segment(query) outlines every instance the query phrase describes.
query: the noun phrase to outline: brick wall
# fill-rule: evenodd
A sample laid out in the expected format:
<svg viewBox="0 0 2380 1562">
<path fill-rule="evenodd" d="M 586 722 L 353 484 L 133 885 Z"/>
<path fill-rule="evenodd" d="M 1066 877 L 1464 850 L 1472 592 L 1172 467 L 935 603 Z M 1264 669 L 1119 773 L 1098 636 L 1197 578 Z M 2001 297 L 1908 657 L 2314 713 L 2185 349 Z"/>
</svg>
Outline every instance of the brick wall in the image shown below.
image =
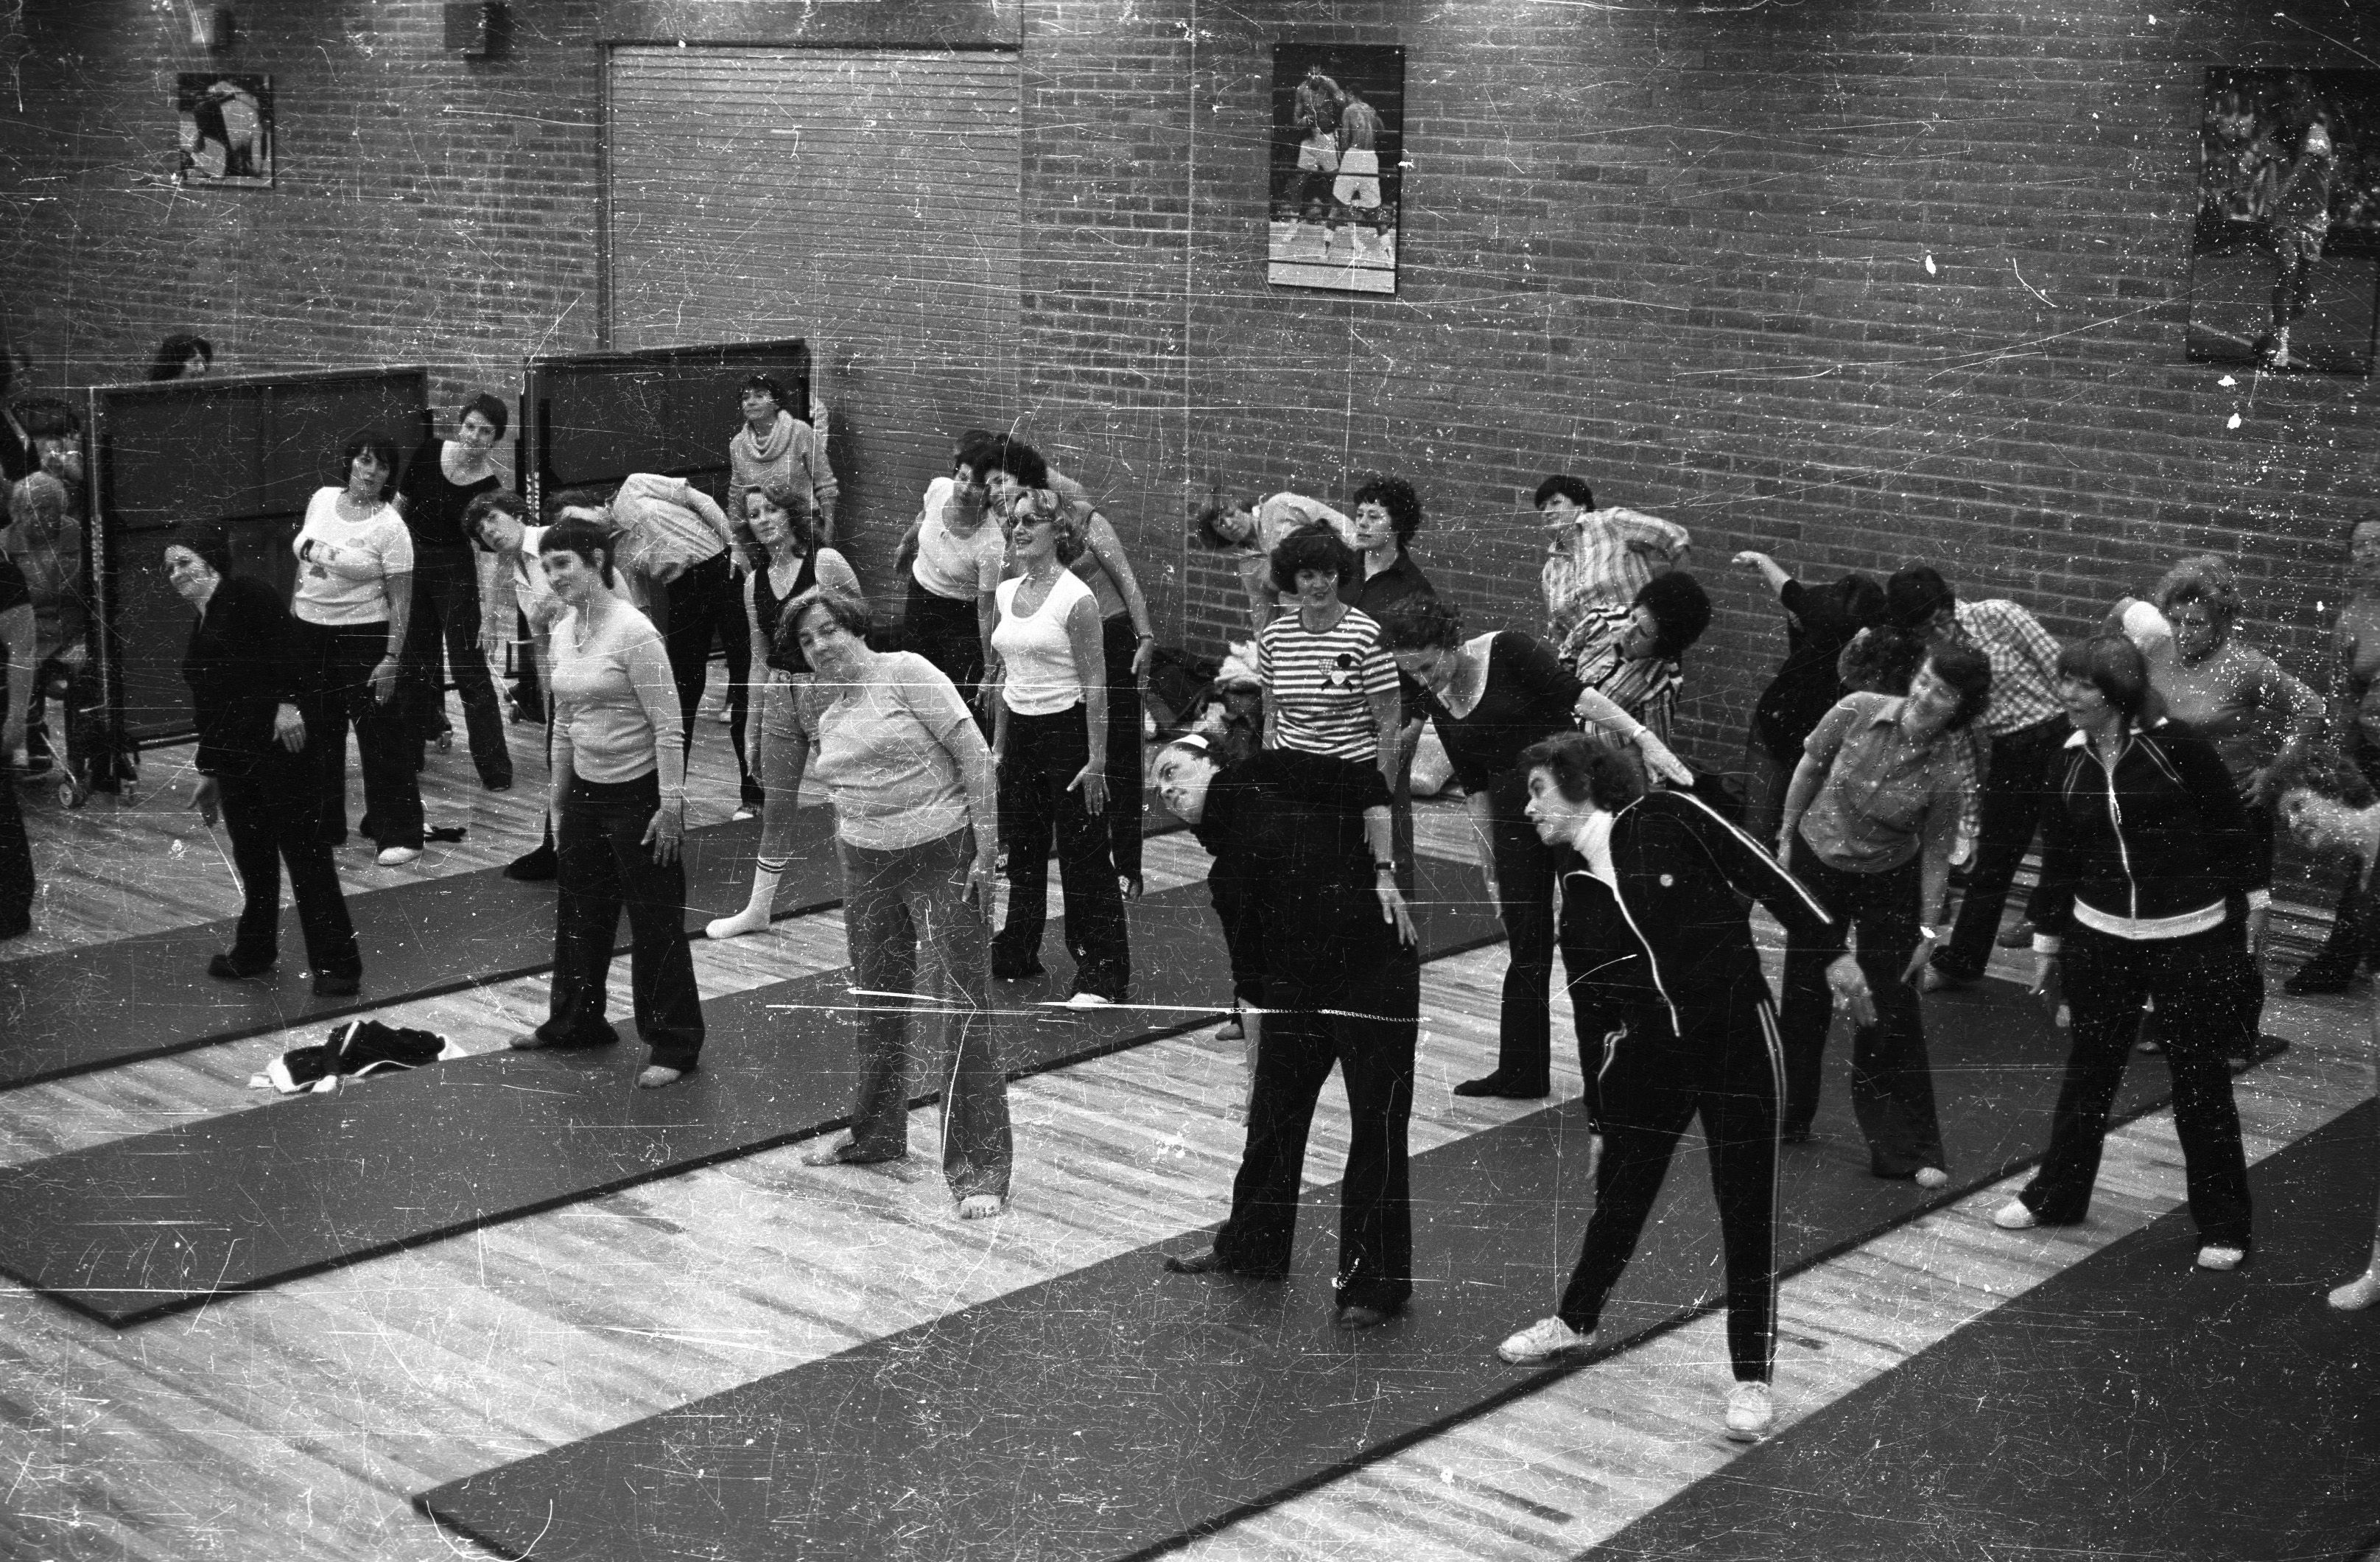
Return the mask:
<svg viewBox="0 0 2380 1562">
<path fill-rule="evenodd" d="M 1730 554 L 1755 545 L 1815 574 L 1927 558 L 1972 592 L 2016 594 L 2068 633 L 2180 553 L 2212 546 L 2244 557 L 2254 629 L 2310 672 L 2319 604 L 2338 600 L 2339 543 L 2380 448 L 2362 380 L 2237 376 L 2181 360 L 2200 74 L 2208 63 L 2360 66 L 2380 35 L 2339 0 L 2288 13 L 2143 0 L 1871 0 L 1734 9 L 1291 3 L 1256 18 L 1184 0 L 1036 0 L 1024 7 L 1026 277 L 1020 403 L 1027 433 L 1111 501 L 1170 626 L 1208 649 L 1239 616 L 1233 581 L 1184 550 L 1179 519 L 1210 488 L 1336 493 L 1374 469 L 1411 476 L 1430 508 L 1418 556 L 1484 623 L 1532 624 L 1538 539 L 1524 500 L 1545 471 L 1578 470 L 1606 497 L 1684 522 L 1722 611 L 1691 668 L 1688 734 L 1710 756 L 1731 745 L 1782 643 L 1771 610 Z M 201 59 L 170 10 L 143 0 L 30 0 L 12 41 L 17 92 L 0 95 L 7 324 L 64 378 L 135 373 L 160 335 L 187 323 L 214 336 L 242 370 L 416 358 L 439 366 L 443 392 L 507 377 L 525 350 L 594 346 L 599 325 L 600 55 L 593 0 L 517 6 L 512 57 L 476 65 L 443 52 L 434 4 L 250 0 L 232 55 Z M 1408 55 L 1403 287 L 1393 300 L 1270 289 L 1262 278 L 1270 44 L 1277 36 L 1404 44 Z M 269 192 L 171 189 L 172 74 L 207 67 L 273 73 L 283 130 L 281 187 Z"/>
</svg>

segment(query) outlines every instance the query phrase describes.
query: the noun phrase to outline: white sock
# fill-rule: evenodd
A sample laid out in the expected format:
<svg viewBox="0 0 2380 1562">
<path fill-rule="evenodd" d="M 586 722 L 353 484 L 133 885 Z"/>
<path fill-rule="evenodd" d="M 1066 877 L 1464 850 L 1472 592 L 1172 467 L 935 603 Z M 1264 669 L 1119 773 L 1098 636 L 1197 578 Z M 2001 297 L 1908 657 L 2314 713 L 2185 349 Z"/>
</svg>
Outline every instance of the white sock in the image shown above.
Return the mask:
<svg viewBox="0 0 2380 1562">
<path fill-rule="evenodd" d="M 753 890 L 745 909 L 733 916 L 713 921 L 706 925 L 706 935 L 712 939 L 724 939 L 765 930 L 770 926 L 774 898 L 785 864 L 785 859 L 761 859 L 756 866 Z"/>
</svg>

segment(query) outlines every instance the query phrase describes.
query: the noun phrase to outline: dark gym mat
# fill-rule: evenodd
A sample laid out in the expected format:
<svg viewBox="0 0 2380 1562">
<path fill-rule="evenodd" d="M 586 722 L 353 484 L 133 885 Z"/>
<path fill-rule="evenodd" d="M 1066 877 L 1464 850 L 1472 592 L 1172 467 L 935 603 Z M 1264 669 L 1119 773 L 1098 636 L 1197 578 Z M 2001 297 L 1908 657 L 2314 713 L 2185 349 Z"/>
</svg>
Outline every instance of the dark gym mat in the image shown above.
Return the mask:
<svg viewBox="0 0 2380 1562">
<path fill-rule="evenodd" d="M 2380 1112 L 2369 1102 L 2252 1168 L 2258 1245 L 2248 1267 L 2227 1276 L 2194 1270 L 2195 1233 L 2185 1208 L 2128 1236 L 1783 1431 L 1586 1554 L 1596 1559 L 1826 1557 L 1831 1562 L 2025 1555 L 2139 1558 L 2304 1559 L 2359 1556 L 2380 1527 L 2380 1312 L 2341 1313 L 2325 1305 L 2326 1292 L 2362 1270 L 2370 1257 Z"/>
<path fill-rule="evenodd" d="M 849 972 L 836 970 L 706 1002 L 704 1067 L 681 1085 L 654 1092 L 632 1088 L 645 1051 L 631 1041 L 596 1054 L 498 1051 L 91 1147 L 0 1172 L 0 1271 L 116 1327 L 205 1301 L 761 1150 L 843 1126 L 853 1085 Z M 1130 1005 L 1090 1012 L 1039 1007 L 1064 995 L 1071 970 L 1051 930 L 1046 978 L 997 985 L 996 1043 L 1012 1075 L 1028 1074 L 1208 1023 L 1231 994 L 1229 965 L 1204 884 L 1151 896 L 1129 909 L 1135 964 Z M 1425 858 L 1419 921 L 1424 952 L 1436 957 L 1496 941 L 1501 927 L 1477 898 L 1475 869 Z"/>
<path fill-rule="evenodd" d="M 1492 1354 L 1501 1336 L 1552 1311 L 1592 1206 L 1587 1138 L 1573 1106 L 1543 1111 L 1413 1158 L 1417 1287 L 1411 1312 L 1390 1327 L 1343 1337 L 1330 1326 L 1337 1187 L 1307 1196 L 1293 1280 L 1284 1286 L 1163 1275 L 1151 1247 L 839 1354 L 427 1493 L 416 1507 L 503 1556 L 559 1562 L 663 1555 L 1075 1557 L 1135 1556 L 1214 1529 L 1538 1387 L 1580 1365 L 1512 1369 Z M 1964 1187 L 1933 1193 L 1847 1170 L 1825 1145 L 1788 1153 L 1781 1169 L 1780 1269 L 1795 1271 L 1945 1202 L 2035 1154 L 2056 1092 L 2062 1041 L 2013 987 L 1997 982 L 1928 1009 L 1952 1086 L 1945 1104 Z M 1597 1357 L 1710 1308 L 1722 1274 L 1706 1159 L 1687 1141 L 1633 1264 L 1605 1312 Z M 2134 1068 L 2119 1112 L 2136 1116 L 2160 1096 L 2163 1069 Z M 1713 1364 L 1706 1408 L 1717 1433 L 1728 1370 Z M 1787 1337 L 1781 1350 L 1789 1382 L 1793 1353 L 1816 1343 Z M 1821 1134 L 1839 1138 L 1848 1115 L 1821 1117 Z"/>
<path fill-rule="evenodd" d="M 515 883 L 492 868 L 348 895 L 366 966 L 361 991 L 352 998 L 314 999 L 294 908 L 282 917 L 283 963 L 272 976 L 243 982 L 219 982 L 206 975 L 208 961 L 233 943 L 236 918 L 0 963 L 0 1091 L 538 973 L 552 967 L 554 885 Z M 761 824 L 754 819 L 696 828 L 686 836 L 689 933 L 742 907 L 748 897 Z M 776 921 L 832 908 L 842 900 L 831 808 L 813 806 L 798 812 L 794 858 L 776 897 Z M 1169 813 L 1151 809 L 1146 833 L 1154 836 L 1183 828 Z M 618 950 L 628 947 L 624 921 Z"/>
</svg>

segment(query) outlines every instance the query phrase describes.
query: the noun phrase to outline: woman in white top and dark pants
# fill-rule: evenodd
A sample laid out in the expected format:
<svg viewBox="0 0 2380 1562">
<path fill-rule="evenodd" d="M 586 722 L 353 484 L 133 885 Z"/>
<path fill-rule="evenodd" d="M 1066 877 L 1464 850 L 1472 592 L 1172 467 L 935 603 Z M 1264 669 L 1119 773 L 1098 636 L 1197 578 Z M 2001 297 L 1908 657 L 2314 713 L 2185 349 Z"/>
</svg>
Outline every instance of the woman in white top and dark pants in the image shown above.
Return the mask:
<svg viewBox="0 0 2380 1562">
<path fill-rule="evenodd" d="M 1065 567 L 1085 545 L 1075 522 L 1048 489 L 1026 490 L 1015 507 L 1010 552 L 1021 574 L 997 587 L 998 623 L 991 642 L 1003 668 L 994 740 L 1011 892 L 1006 924 L 993 941 L 993 975 L 1006 981 L 1039 973 L 1051 835 L 1054 831 L 1062 876 L 1067 945 L 1080 954 L 1072 1001 L 1085 1005 L 1124 1001 L 1129 979 L 1129 958 L 1121 892 L 1101 817 L 1107 803 L 1106 672 L 1100 620 L 1092 591 Z"/>
<path fill-rule="evenodd" d="M 311 670 L 302 686 L 312 692 L 300 710 L 317 760 L 323 837 L 333 846 L 345 843 L 346 727 L 353 722 L 365 787 L 365 831 L 378 842 L 382 865 L 398 865 L 419 858 L 423 839 L 422 810 L 407 719 L 395 702 L 408 628 L 414 557 L 410 534 L 388 496 L 397 463 L 395 443 L 378 430 L 365 430 L 348 440 L 338 469 L 341 485 L 321 488 L 312 496 L 294 545 L 298 569 L 292 603 L 300 656 Z"/>
<path fill-rule="evenodd" d="M 696 1067 L 705 1031 L 684 922 L 686 882 L 680 855 L 686 799 L 683 724 L 677 687 L 659 633 L 645 616 L 613 595 L 609 533 L 575 519 L 550 528 L 540 540 L 540 564 L 554 594 L 567 610 L 552 632 L 552 807 L 556 823 L 559 881 L 554 970 L 547 1022 L 511 1043 L 516 1048 L 601 1046 L 618 1040 L 606 1017 L 608 975 L 620 915 L 625 906 L 632 933 L 632 995 L 637 1028 L 651 1053 L 638 1085 L 652 1089 L 674 1083 Z"/>
</svg>

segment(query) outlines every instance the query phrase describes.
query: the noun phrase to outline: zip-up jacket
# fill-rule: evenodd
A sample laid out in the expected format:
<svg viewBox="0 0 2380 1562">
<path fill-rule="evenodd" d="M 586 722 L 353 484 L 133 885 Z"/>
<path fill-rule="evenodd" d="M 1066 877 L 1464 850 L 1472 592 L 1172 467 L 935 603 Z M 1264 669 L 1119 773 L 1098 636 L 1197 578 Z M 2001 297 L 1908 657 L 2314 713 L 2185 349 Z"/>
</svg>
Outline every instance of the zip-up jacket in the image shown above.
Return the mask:
<svg viewBox="0 0 2380 1562">
<path fill-rule="evenodd" d="M 2046 813 L 2044 869 L 2028 910 L 2043 947 L 2052 948 L 2074 925 L 2077 900 L 2107 917 L 2148 921 L 2181 917 L 2221 903 L 2227 919 L 2245 916 L 2250 893 L 2269 888 L 2269 867 L 2253 847 L 2243 805 L 2216 750 L 2183 725 L 2168 720 L 2148 730 L 2129 730 L 2112 765 L 2103 764 L 2082 732 L 2068 739 L 2057 793 Z"/>
<path fill-rule="evenodd" d="M 1655 791 L 1617 811 L 1609 837 L 1617 891 L 1591 873 L 1574 851 L 1565 864 L 1560 940 L 1574 1001 L 1615 1020 L 1648 1006 L 1666 1007 L 1673 1028 L 1682 1036 L 1694 1018 L 1732 1003 L 1746 988 L 1767 992 L 1750 931 L 1745 897 L 1767 908 L 1796 943 L 1840 948 L 1844 934 L 1820 903 L 1750 836 L 1687 792 Z"/>
</svg>

